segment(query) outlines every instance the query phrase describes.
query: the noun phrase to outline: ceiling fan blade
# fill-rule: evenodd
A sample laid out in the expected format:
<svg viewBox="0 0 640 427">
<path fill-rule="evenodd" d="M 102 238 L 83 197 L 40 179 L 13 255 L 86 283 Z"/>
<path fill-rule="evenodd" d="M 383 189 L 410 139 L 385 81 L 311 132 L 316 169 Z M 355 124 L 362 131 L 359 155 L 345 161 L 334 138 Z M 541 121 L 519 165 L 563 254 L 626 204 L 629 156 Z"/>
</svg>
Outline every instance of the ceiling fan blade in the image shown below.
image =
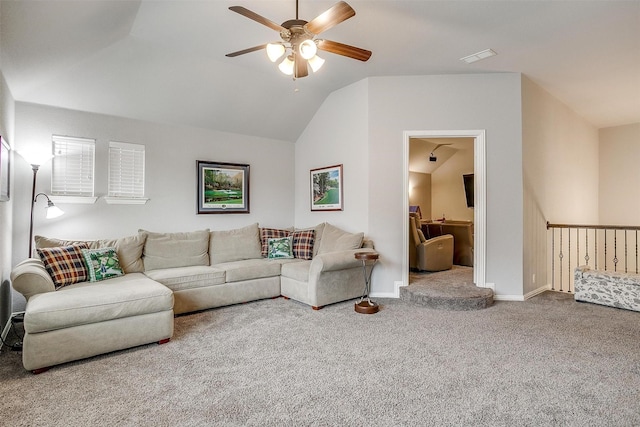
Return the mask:
<svg viewBox="0 0 640 427">
<path fill-rule="evenodd" d="M 230 57 L 234 57 L 248 53 L 260 50 L 266 48 L 267 44 L 263 44 L 263 45 L 256 46 L 242 50 L 226 54 L 225 56 Z"/>
<path fill-rule="evenodd" d="M 279 32 L 286 29 L 280 25 L 275 23 L 264 17 L 241 6 L 232 6 L 228 8 L 237 13 L 255 21 L 275 30 Z"/>
<path fill-rule="evenodd" d="M 355 15 L 355 10 L 344 1 L 341 1 L 305 25 L 305 28 L 312 33 L 317 35 L 350 18 Z"/>
<path fill-rule="evenodd" d="M 359 60 L 365 62 L 371 57 L 372 53 L 371 51 L 352 46 L 329 40 L 320 40 L 317 45 L 318 49 L 328 52 L 340 55 Z"/>
<path fill-rule="evenodd" d="M 306 60 L 297 55 L 295 55 L 295 78 L 300 78 L 308 76 L 308 65 Z"/>
</svg>

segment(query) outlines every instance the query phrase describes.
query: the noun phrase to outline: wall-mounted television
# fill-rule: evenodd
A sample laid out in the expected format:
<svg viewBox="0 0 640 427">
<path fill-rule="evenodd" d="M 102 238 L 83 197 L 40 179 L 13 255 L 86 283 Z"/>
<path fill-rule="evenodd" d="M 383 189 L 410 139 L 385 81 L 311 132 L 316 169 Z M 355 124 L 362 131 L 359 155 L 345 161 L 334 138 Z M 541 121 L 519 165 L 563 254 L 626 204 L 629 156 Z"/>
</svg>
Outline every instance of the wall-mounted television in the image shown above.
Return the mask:
<svg viewBox="0 0 640 427">
<path fill-rule="evenodd" d="M 474 208 L 474 174 L 464 174 L 463 177 L 464 186 L 467 208 Z"/>
</svg>

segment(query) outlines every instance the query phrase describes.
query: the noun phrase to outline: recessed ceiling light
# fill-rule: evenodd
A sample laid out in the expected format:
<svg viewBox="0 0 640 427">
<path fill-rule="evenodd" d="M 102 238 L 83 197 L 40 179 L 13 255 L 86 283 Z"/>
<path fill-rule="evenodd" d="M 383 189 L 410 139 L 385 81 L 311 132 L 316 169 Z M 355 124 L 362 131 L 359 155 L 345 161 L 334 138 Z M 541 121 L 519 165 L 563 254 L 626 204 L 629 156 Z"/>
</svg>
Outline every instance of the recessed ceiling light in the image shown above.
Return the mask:
<svg viewBox="0 0 640 427">
<path fill-rule="evenodd" d="M 469 64 L 472 63 L 476 62 L 483 59 L 497 55 L 497 53 L 491 49 L 487 49 L 461 58 L 459 59 Z"/>
</svg>

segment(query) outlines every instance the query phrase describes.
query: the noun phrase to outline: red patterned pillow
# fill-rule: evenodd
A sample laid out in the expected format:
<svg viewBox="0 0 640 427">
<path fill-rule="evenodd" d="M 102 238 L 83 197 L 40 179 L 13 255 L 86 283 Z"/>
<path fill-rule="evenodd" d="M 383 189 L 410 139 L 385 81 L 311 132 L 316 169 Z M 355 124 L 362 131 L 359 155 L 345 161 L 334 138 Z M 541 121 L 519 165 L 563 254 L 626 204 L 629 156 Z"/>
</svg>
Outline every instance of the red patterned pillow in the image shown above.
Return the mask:
<svg viewBox="0 0 640 427">
<path fill-rule="evenodd" d="M 315 230 L 301 230 L 293 232 L 293 252 L 294 258 L 308 260 L 312 259 L 313 255 L 313 250 L 315 235 Z"/>
<path fill-rule="evenodd" d="M 268 255 L 268 242 L 270 238 L 280 238 L 287 237 L 291 235 L 291 231 L 282 229 L 262 228 L 260 229 L 261 243 L 261 255 L 266 258 Z"/>
<path fill-rule="evenodd" d="M 64 247 L 42 248 L 38 248 L 37 252 L 44 264 L 45 268 L 53 280 L 56 289 L 68 285 L 85 281 L 88 279 L 88 273 L 86 268 L 81 250 L 88 249 L 88 245 L 83 243 Z"/>
</svg>

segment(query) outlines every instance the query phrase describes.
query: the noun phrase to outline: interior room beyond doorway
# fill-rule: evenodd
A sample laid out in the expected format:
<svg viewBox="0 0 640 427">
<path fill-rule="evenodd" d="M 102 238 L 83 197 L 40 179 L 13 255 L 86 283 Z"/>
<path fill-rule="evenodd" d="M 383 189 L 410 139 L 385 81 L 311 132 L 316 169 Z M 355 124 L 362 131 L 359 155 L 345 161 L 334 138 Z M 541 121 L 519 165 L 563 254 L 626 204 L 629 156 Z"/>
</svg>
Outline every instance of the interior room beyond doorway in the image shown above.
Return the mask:
<svg viewBox="0 0 640 427">
<path fill-rule="evenodd" d="M 474 138 L 466 137 L 431 138 L 413 137 L 409 140 L 409 210 L 419 216 L 421 232 L 427 240 L 449 234 L 454 237 L 453 265 L 473 268 L 474 258 L 474 142 Z"/>
</svg>

